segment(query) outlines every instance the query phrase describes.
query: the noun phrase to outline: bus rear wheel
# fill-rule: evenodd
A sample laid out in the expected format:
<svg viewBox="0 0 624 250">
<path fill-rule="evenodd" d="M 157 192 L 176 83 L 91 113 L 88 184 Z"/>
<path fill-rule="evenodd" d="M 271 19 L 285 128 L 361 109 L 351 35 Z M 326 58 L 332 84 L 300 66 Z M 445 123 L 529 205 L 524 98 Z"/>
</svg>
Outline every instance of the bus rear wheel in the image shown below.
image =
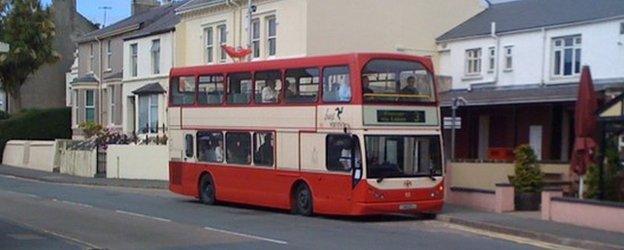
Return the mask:
<svg viewBox="0 0 624 250">
<path fill-rule="evenodd" d="M 201 202 L 208 205 L 212 205 L 215 204 L 216 200 L 215 195 L 215 188 L 214 183 L 211 176 L 208 173 L 201 178 L 200 185 L 200 192 L 199 197 Z"/>
<path fill-rule="evenodd" d="M 293 205 L 293 212 L 305 216 L 311 216 L 313 213 L 313 201 L 312 194 L 308 186 L 302 183 L 302 184 L 298 185 L 295 191 L 293 199 L 294 204 Z"/>
</svg>

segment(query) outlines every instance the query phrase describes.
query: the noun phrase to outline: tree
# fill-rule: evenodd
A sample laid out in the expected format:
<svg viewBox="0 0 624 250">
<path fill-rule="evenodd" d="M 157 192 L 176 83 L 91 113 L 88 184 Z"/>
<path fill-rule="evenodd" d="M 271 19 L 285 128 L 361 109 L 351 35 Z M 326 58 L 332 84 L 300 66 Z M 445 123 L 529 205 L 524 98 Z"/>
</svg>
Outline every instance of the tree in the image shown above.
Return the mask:
<svg viewBox="0 0 624 250">
<path fill-rule="evenodd" d="M 55 33 L 55 26 L 53 20 L 53 16 L 49 7 L 43 7 L 39 0 L 0 0 L 0 41 L 10 44 L 10 52 L 0 55 L 0 80 L 2 87 L 15 101 L 11 109 L 17 111 L 21 110 L 21 88 L 28 78 L 28 76 L 40 68 L 44 64 L 56 62 L 60 57 L 53 48 L 53 44 Z"/>
</svg>

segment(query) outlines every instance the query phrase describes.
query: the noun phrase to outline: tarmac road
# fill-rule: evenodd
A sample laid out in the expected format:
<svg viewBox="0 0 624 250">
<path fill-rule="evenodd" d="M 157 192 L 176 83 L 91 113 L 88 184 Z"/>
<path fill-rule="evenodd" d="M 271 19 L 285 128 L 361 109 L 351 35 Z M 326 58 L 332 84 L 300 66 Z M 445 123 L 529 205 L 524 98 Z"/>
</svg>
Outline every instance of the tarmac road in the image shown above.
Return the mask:
<svg viewBox="0 0 624 250">
<path fill-rule="evenodd" d="M 42 182 L 0 175 L 0 249 L 70 249 L 77 248 L 116 249 L 187 249 L 205 248 L 228 249 L 432 249 L 528 249 L 550 247 L 536 242 L 505 238 L 462 228 L 439 221 L 400 217 L 378 217 L 361 219 L 326 217 L 304 217 L 292 215 L 285 211 L 234 205 L 205 206 L 188 197 L 178 196 L 166 190 L 85 186 Z"/>
</svg>

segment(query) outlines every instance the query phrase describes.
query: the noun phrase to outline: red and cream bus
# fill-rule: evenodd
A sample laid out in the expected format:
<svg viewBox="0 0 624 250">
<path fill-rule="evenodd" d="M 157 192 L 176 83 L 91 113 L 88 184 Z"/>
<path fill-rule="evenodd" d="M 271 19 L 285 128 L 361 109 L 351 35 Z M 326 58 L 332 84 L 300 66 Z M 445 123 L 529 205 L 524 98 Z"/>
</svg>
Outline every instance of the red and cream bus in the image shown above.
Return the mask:
<svg viewBox="0 0 624 250">
<path fill-rule="evenodd" d="M 443 167 L 439 109 L 431 61 L 426 58 L 397 54 L 375 53 L 348 54 L 179 68 L 171 69 L 168 116 L 170 143 L 170 190 L 176 193 L 196 197 L 204 203 L 211 204 L 220 201 L 289 209 L 298 214 L 309 215 L 313 213 L 347 215 L 436 213 L 441 210 L 443 203 Z"/>
</svg>

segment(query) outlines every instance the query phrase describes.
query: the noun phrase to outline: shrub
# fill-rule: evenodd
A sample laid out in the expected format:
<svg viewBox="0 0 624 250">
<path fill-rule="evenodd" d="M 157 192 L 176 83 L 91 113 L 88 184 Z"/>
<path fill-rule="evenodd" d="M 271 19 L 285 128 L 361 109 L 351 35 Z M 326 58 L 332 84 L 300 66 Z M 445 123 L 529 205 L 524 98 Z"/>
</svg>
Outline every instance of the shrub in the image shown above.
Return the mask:
<svg viewBox="0 0 624 250">
<path fill-rule="evenodd" d="M 38 109 L 25 110 L 17 114 L 13 115 L 8 119 L 4 120 L 0 120 L 0 160 L 7 141 L 12 140 L 42 140 L 67 139 L 71 137 L 71 108 L 55 108 L 57 109 L 36 110 Z"/>
<path fill-rule="evenodd" d="M 619 189 L 618 176 L 619 172 L 622 172 L 622 168 L 619 155 L 615 146 L 611 146 L 606 148 L 605 156 L 606 160 L 603 166 L 603 184 L 604 192 L 603 197 L 605 200 L 616 201 L 624 201 L 619 193 Z M 588 168 L 585 180 L 587 187 L 584 193 L 584 197 L 594 199 L 598 199 L 599 189 L 599 167 L 595 164 Z"/>
<path fill-rule="evenodd" d="M 85 136 L 85 138 L 91 138 L 94 136 L 102 134 L 103 130 L 103 126 L 92 121 L 86 121 L 79 124 L 79 128 L 84 132 Z"/>
<path fill-rule="evenodd" d="M 5 120 L 9 118 L 10 118 L 10 116 L 8 112 L 2 111 L 0 109 L 0 120 Z"/>
<path fill-rule="evenodd" d="M 525 193 L 535 193 L 540 192 L 543 185 L 543 175 L 537 162 L 537 158 L 533 150 L 530 146 L 525 144 L 519 146 L 514 150 L 515 158 L 514 176 L 510 176 L 510 182 L 515 188 L 516 192 Z"/>
</svg>

